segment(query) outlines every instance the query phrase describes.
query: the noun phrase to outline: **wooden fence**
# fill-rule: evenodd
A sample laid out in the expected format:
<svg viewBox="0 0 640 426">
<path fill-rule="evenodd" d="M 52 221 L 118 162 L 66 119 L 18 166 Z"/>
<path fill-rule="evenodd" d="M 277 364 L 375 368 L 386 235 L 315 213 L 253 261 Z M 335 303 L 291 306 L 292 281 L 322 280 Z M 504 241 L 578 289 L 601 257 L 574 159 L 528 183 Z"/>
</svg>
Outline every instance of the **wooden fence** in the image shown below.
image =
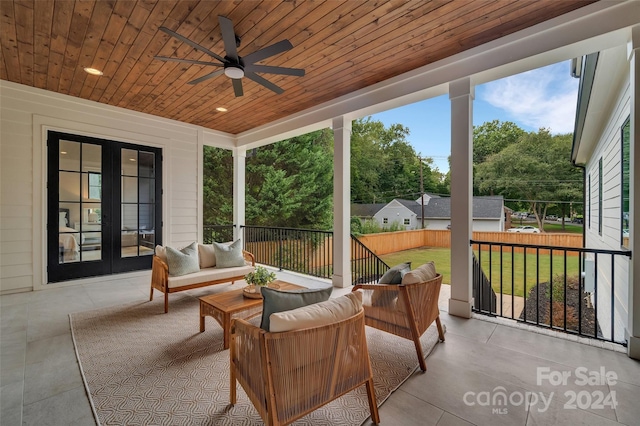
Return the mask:
<svg viewBox="0 0 640 426">
<path fill-rule="evenodd" d="M 365 245 L 377 255 L 381 255 L 421 247 L 450 247 L 450 241 L 451 231 L 447 230 L 417 230 L 390 232 L 363 235 L 358 237 Z M 579 248 L 583 247 L 583 238 L 581 234 L 559 233 L 544 233 L 536 234 L 501 232 L 473 232 L 472 240 L 494 242 L 560 247 L 572 247 Z M 516 248 L 516 252 L 522 252 L 522 249 Z"/>
</svg>

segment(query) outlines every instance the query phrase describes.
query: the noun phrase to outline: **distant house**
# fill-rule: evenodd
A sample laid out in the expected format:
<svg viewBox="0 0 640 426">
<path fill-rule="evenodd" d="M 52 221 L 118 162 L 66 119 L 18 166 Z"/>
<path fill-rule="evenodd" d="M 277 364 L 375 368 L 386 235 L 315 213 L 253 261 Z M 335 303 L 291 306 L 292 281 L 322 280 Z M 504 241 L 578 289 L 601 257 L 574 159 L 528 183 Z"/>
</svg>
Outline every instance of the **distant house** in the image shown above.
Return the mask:
<svg viewBox="0 0 640 426">
<path fill-rule="evenodd" d="M 421 203 L 422 197 L 416 200 L 395 199 L 386 204 L 353 204 L 351 208 L 352 215 L 364 219 L 374 219 L 383 227 L 390 227 L 394 222 L 408 230 L 421 229 L 422 215 L 424 211 L 424 229 L 450 229 L 451 219 L 451 198 L 429 194 L 425 194 L 423 207 Z M 472 203 L 473 207 L 473 221 L 472 226 L 474 231 L 505 231 L 505 210 L 503 196 L 489 196 L 487 197 L 473 197 Z"/>
</svg>

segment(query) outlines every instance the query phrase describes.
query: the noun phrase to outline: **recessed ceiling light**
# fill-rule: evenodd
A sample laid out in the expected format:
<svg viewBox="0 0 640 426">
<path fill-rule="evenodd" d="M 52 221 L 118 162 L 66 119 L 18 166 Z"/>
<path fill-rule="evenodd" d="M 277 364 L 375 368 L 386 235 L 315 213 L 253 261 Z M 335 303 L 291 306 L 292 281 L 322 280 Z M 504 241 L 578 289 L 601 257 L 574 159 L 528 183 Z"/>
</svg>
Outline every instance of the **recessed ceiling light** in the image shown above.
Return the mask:
<svg viewBox="0 0 640 426">
<path fill-rule="evenodd" d="M 103 75 L 103 72 L 97 69 L 88 67 L 86 67 L 85 66 L 84 71 L 92 75 L 101 76 Z"/>
<path fill-rule="evenodd" d="M 227 108 L 221 107 L 217 107 L 216 110 L 220 112 L 226 112 L 228 111 Z"/>
<path fill-rule="evenodd" d="M 129 161 L 135 162 L 137 160 L 134 158 L 129 158 Z"/>
<path fill-rule="evenodd" d="M 63 155 L 67 154 L 67 151 L 61 151 L 60 153 Z"/>
</svg>

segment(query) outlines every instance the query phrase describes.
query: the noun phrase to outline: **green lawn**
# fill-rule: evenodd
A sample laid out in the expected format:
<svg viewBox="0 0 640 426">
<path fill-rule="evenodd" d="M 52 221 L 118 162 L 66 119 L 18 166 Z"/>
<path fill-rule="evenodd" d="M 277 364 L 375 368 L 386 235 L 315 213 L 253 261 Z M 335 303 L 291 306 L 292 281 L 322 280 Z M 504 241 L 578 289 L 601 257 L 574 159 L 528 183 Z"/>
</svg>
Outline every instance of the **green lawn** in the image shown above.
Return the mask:
<svg viewBox="0 0 640 426">
<path fill-rule="evenodd" d="M 423 247 L 380 256 L 389 266 L 394 266 L 400 263 L 411 261 L 413 268 L 432 260 L 435 262 L 437 271 L 443 275 L 443 283 L 449 284 L 451 280 L 451 257 L 449 248 L 433 248 Z M 502 268 L 502 294 L 512 294 L 512 270 L 513 272 L 513 295 L 520 296 L 525 296 L 525 282 L 524 277 L 525 257 L 524 253 L 514 253 L 512 262 L 512 253 L 503 253 Z M 536 265 L 536 254 L 526 254 L 526 292 L 538 283 L 537 274 L 540 282 L 547 282 L 550 278 L 550 266 L 552 261 L 550 255 L 540 255 L 539 265 Z M 500 257 L 498 251 L 491 254 L 491 274 L 490 278 L 495 292 L 500 293 L 501 272 Z M 564 268 L 564 257 L 556 253 L 553 257 L 553 276 L 563 273 Z M 567 270 L 569 276 L 578 275 L 578 256 L 567 256 Z M 489 251 L 483 251 L 481 257 L 482 269 L 489 278 Z"/>
<path fill-rule="evenodd" d="M 569 222 L 565 222 L 565 227 L 563 231 L 562 226 L 562 222 L 544 222 L 544 231 L 552 233 L 563 233 L 561 232 L 581 234 L 583 233 L 583 227 L 580 225 L 573 224 Z M 528 220 L 512 219 L 512 227 L 515 227 L 525 225 L 538 226 L 536 220 Z"/>
<path fill-rule="evenodd" d="M 573 224 L 565 223 L 565 228 L 566 229 L 562 230 L 562 225 L 561 221 L 556 223 L 545 223 L 544 228 L 545 232 L 559 233 L 561 232 L 583 234 L 583 227 L 578 225 Z"/>
</svg>

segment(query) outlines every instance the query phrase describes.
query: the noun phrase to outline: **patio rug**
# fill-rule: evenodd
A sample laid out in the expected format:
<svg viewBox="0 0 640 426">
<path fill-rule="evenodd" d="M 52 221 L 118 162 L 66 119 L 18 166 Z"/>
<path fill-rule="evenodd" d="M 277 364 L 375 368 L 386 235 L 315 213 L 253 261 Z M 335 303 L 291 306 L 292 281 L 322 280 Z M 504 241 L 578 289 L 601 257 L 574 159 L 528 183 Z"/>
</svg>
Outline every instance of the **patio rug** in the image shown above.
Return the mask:
<svg viewBox="0 0 640 426">
<path fill-rule="evenodd" d="M 169 313 L 164 315 L 162 298 L 158 300 L 71 314 L 70 321 L 76 353 L 96 421 L 100 425 L 258 425 L 263 423 L 241 387 L 237 385 L 237 405 L 229 406 L 229 351 L 222 348 L 223 337 L 221 327 L 210 317 L 206 318 L 206 332 L 199 333 L 199 310 L 198 299 L 190 296 L 172 298 Z M 373 371 L 377 399 L 379 405 L 416 370 L 418 365 L 413 342 L 366 326 L 367 339 Z M 360 425 L 370 416 L 365 387 L 360 387 L 293 423 L 297 425 Z M 437 342 L 437 332 L 434 324 L 421 338 L 426 354 L 430 353 Z"/>
</svg>

